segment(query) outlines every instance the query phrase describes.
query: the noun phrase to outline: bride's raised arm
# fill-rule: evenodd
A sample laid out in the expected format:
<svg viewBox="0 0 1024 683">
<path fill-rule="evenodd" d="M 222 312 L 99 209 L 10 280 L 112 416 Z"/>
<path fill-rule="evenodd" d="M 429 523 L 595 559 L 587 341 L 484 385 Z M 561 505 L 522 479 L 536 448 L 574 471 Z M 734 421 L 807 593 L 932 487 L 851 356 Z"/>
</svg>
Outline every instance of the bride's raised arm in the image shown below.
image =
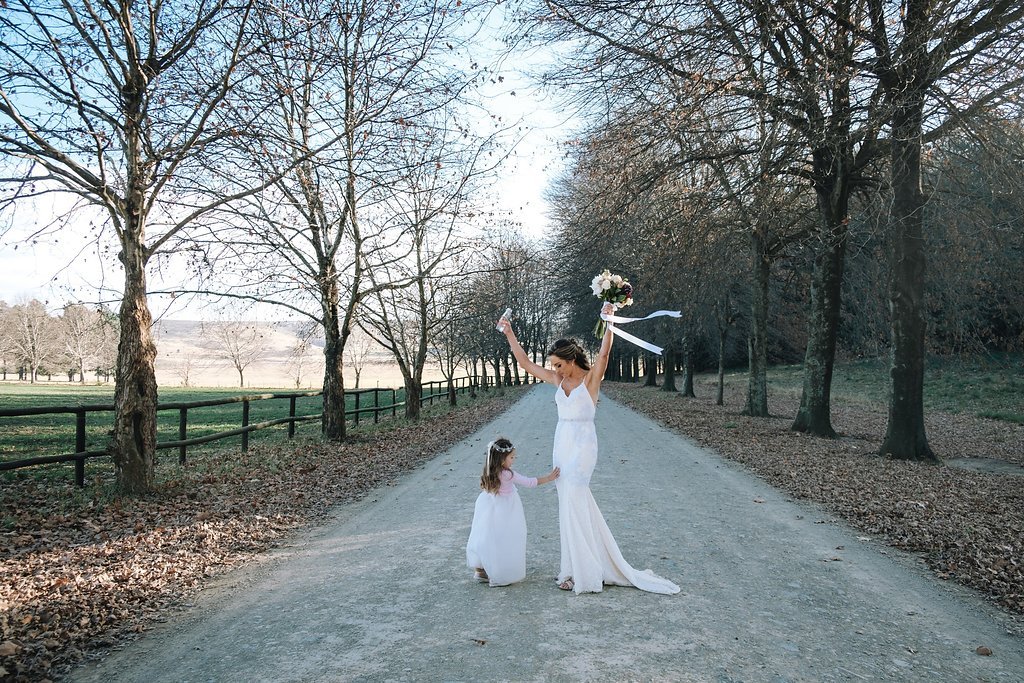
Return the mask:
<svg viewBox="0 0 1024 683">
<path fill-rule="evenodd" d="M 504 323 L 502 332 L 504 333 L 509 343 L 511 352 L 520 366 L 528 373 L 545 382 L 557 385 L 558 381 L 557 375 L 553 370 L 545 368 L 530 360 L 525 351 L 519 342 L 515 335 L 510 322 L 504 316 L 499 320 L 499 324 Z"/>
<path fill-rule="evenodd" d="M 614 336 L 612 329 L 612 323 L 607 323 L 605 333 L 602 339 L 602 343 L 591 369 L 586 378 L 587 388 L 595 400 L 606 371 L 608 364 Z M 602 313 L 610 314 L 614 312 L 614 307 L 609 303 L 605 303 L 602 309 Z"/>
</svg>

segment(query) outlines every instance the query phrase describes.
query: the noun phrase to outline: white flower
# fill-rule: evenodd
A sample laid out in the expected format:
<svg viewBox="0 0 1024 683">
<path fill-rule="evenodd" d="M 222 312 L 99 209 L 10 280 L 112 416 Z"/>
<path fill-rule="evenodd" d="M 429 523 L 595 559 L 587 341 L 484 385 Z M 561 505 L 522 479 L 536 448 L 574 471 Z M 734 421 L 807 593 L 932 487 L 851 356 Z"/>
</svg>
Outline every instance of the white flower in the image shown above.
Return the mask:
<svg viewBox="0 0 1024 683">
<path fill-rule="evenodd" d="M 592 290 L 594 295 L 599 296 L 602 290 L 601 284 L 596 277 L 594 281 L 591 285 Z"/>
<path fill-rule="evenodd" d="M 623 283 L 623 278 L 619 275 L 615 275 L 611 277 L 613 284 L 617 286 L 617 287 L 622 285 Z"/>
<path fill-rule="evenodd" d="M 601 283 L 601 287 L 602 291 L 610 289 L 612 285 L 611 281 L 607 279 L 602 279 Z"/>
</svg>

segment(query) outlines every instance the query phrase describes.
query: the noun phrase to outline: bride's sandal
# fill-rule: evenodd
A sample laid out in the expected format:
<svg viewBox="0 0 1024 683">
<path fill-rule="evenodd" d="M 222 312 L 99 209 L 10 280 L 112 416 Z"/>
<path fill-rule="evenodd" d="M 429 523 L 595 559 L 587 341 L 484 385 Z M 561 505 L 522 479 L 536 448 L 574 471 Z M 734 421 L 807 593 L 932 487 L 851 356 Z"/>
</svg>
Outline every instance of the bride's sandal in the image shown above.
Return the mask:
<svg viewBox="0 0 1024 683">
<path fill-rule="evenodd" d="M 485 570 L 481 568 L 477 568 L 474 573 L 476 581 L 484 583 L 489 582 L 489 578 Z"/>
<path fill-rule="evenodd" d="M 558 584 L 558 589 L 566 591 L 572 591 L 574 588 L 574 580 L 570 577 Z"/>
</svg>

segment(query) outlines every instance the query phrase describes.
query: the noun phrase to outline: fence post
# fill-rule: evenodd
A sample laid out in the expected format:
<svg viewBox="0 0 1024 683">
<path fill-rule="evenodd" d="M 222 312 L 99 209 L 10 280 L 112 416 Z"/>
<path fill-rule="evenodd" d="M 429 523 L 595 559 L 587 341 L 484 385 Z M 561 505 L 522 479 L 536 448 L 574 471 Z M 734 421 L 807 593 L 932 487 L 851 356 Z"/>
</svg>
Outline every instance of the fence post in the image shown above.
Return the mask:
<svg viewBox="0 0 1024 683">
<path fill-rule="evenodd" d="M 83 409 L 76 410 L 76 436 L 75 453 L 83 453 L 86 449 L 86 413 Z M 84 487 L 84 479 L 85 459 L 83 455 L 75 459 L 75 477 L 76 485 L 80 487 Z"/>
<path fill-rule="evenodd" d="M 392 396 L 392 414 L 394 418 L 397 414 L 397 389 L 391 388 Z"/>
<path fill-rule="evenodd" d="M 359 424 L 360 412 L 360 399 L 361 393 L 357 392 L 353 394 L 355 399 L 354 408 L 354 424 L 357 425 Z"/>
<path fill-rule="evenodd" d="M 375 387 L 374 392 L 374 422 L 376 425 L 379 421 L 379 389 Z"/>
<path fill-rule="evenodd" d="M 250 403 L 248 399 L 244 399 L 243 401 L 242 428 L 246 428 L 249 424 Z M 242 432 L 242 452 L 247 452 L 249 444 L 249 431 Z"/>
<path fill-rule="evenodd" d="M 289 415 L 290 419 L 288 425 L 288 439 L 293 439 L 295 432 L 295 421 L 294 419 L 296 415 L 296 396 L 291 396 L 289 400 Z"/>
<path fill-rule="evenodd" d="M 187 408 L 179 408 L 179 422 L 178 437 L 180 441 L 185 441 L 187 438 Z M 184 465 L 186 464 L 187 456 L 187 446 L 183 444 L 179 448 L 179 464 Z"/>
</svg>

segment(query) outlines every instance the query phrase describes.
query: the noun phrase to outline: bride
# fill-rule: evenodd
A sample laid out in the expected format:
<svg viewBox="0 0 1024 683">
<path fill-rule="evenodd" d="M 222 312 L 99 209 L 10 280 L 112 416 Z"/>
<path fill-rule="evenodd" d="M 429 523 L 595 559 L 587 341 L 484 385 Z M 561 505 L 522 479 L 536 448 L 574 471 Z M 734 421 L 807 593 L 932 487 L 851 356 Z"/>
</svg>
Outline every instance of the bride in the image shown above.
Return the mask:
<svg viewBox="0 0 1024 683">
<path fill-rule="evenodd" d="M 518 341 L 507 319 L 502 317 L 498 325 L 507 337 L 512 353 L 522 368 L 539 379 L 556 386 L 555 400 L 559 418 L 554 437 L 553 464 L 562 471 L 555 485 L 558 493 L 561 558 L 558 587 L 578 593 L 602 591 L 603 584 L 630 586 L 655 593 L 674 594 L 680 590 L 677 585 L 647 570 L 637 571 L 625 561 L 589 488 L 590 479 L 596 464 L 598 449 L 594 418 L 601 383 L 607 366 L 613 335 L 609 324 L 592 368 L 582 347 L 575 340 L 563 339 L 556 341 L 548 353 L 552 369 L 547 369 L 531 361 Z M 607 302 L 601 312 L 610 314 L 614 309 Z"/>
</svg>

